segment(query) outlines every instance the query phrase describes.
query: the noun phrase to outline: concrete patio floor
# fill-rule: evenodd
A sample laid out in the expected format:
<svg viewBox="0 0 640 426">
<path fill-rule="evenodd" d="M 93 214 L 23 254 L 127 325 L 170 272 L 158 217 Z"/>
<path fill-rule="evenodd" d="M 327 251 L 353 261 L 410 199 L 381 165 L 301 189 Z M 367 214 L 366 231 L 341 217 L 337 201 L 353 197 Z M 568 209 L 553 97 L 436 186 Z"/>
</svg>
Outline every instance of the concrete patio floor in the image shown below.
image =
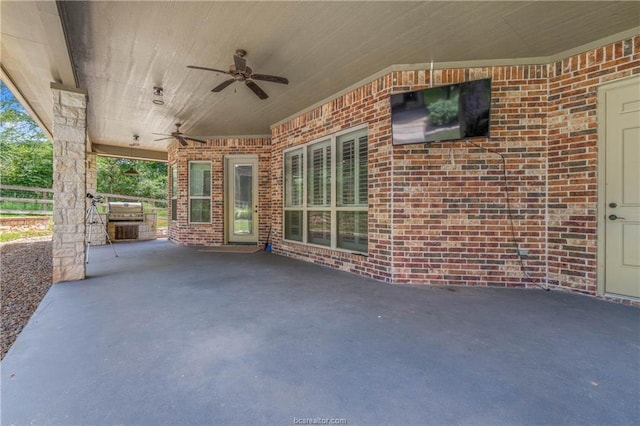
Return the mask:
<svg viewBox="0 0 640 426">
<path fill-rule="evenodd" d="M 3 425 L 43 424 L 74 425 L 146 424 L 269 424 L 284 425 L 331 419 L 349 424 L 638 424 L 640 417 L 640 309 L 554 291 L 481 288 L 434 288 L 390 285 L 263 252 L 244 254 L 202 252 L 160 240 L 116 245 L 120 256 L 116 259 L 109 247 L 92 247 L 87 280 L 54 285 L 2 363 L 1 420 Z"/>
</svg>

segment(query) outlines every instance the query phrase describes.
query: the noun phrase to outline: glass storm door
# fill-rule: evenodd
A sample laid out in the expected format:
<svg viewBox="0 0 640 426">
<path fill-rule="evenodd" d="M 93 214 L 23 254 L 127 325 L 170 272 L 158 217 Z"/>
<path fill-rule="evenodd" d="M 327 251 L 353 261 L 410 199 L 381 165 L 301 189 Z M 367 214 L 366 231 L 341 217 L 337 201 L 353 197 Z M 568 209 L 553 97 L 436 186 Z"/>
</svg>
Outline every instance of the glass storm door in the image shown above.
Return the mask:
<svg viewBox="0 0 640 426">
<path fill-rule="evenodd" d="M 228 243 L 258 243 L 258 160 L 257 156 L 242 155 L 244 156 L 228 156 L 226 163 L 226 194 L 225 198 L 226 204 L 226 233 Z"/>
</svg>

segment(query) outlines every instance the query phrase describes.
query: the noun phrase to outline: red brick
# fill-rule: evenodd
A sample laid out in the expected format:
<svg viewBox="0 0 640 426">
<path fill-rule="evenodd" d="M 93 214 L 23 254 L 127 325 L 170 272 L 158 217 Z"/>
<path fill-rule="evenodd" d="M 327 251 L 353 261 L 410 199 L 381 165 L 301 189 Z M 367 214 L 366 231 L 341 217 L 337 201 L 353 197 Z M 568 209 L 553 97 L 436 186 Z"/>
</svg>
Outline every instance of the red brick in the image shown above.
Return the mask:
<svg viewBox="0 0 640 426">
<path fill-rule="evenodd" d="M 614 43 L 547 65 L 503 66 L 434 70 L 432 83 L 430 70 L 394 71 L 273 128 L 270 139 L 224 139 L 210 142 L 205 149 L 172 147 L 169 153 L 170 164 L 177 161 L 181 169 L 179 215 L 186 217 L 186 168 L 188 159 L 211 159 L 214 163 L 214 179 L 220 179 L 224 154 L 256 152 L 260 154 L 261 203 L 270 206 L 261 216 L 261 239 L 265 237 L 271 223 L 274 252 L 389 282 L 418 284 L 529 287 L 536 285 L 526 278 L 515 249 L 508 211 L 500 157 L 461 141 L 432 145 L 392 146 L 389 94 L 491 76 L 493 80 L 491 137 L 473 141 L 487 149 L 505 154 L 511 209 L 518 246 L 530 249 L 530 257 L 525 260 L 525 270 L 538 281 L 578 292 L 595 295 L 597 270 L 596 260 L 597 146 L 597 87 L 602 83 L 640 73 L 640 36 L 631 41 Z M 369 254 L 365 256 L 282 241 L 282 151 L 362 124 L 369 124 Z M 189 226 L 183 219 L 170 225 L 170 237 L 181 244 L 221 242 L 223 237 L 221 182 L 211 200 L 216 216 L 212 225 Z M 449 150 L 454 156 L 455 164 L 450 164 Z"/>
</svg>

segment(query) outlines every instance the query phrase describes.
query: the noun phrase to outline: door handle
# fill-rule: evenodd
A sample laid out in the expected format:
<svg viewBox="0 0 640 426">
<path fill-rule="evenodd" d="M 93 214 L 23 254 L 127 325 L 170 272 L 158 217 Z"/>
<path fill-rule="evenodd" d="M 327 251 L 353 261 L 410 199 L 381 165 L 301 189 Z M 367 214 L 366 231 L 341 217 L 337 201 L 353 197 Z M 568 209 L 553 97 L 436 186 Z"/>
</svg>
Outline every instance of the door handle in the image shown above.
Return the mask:
<svg viewBox="0 0 640 426">
<path fill-rule="evenodd" d="M 621 219 L 619 220 L 624 220 L 625 218 L 617 216 L 618 215 L 612 214 L 607 217 L 611 220 L 616 220 Z"/>
</svg>

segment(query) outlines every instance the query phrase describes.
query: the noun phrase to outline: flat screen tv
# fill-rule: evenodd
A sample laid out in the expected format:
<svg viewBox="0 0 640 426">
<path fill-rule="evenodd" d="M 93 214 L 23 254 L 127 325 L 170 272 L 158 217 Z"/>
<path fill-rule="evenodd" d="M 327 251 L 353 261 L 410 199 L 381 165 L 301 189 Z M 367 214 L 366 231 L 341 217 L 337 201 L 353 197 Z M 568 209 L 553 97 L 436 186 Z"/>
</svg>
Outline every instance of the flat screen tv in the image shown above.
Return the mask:
<svg viewBox="0 0 640 426">
<path fill-rule="evenodd" d="M 391 95 L 392 126 L 393 140 L 393 145 L 400 145 L 418 143 L 429 143 L 478 137 L 488 137 L 489 133 L 491 94 L 491 78 L 429 88 L 422 90 Z"/>
</svg>

